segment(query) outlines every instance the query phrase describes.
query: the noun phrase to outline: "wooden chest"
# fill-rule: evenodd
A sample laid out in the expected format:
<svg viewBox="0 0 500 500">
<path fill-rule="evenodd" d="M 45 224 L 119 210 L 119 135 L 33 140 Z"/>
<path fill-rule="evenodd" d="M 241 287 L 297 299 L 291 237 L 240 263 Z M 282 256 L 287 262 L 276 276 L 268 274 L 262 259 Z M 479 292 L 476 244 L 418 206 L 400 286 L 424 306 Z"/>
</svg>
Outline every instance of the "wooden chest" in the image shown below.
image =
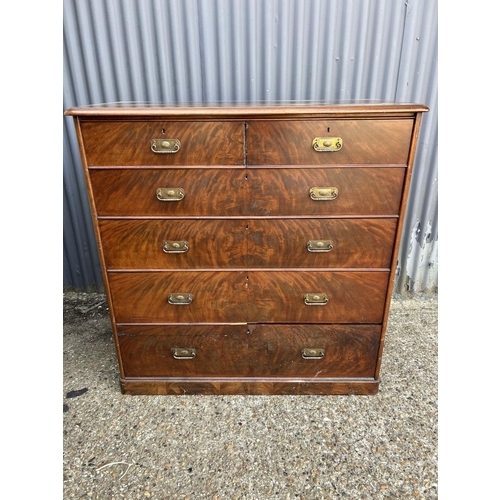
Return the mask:
<svg viewBox="0 0 500 500">
<path fill-rule="evenodd" d="M 74 117 L 101 259 L 119 365 L 121 389 L 125 394 L 374 394 L 378 390 L 381 361 L 400 236 L 422 113 L 429 109 L 421 105 L 349 105 L 183 108 L 120 106 L 72 108 L 65 113 Z"/>
</svg>

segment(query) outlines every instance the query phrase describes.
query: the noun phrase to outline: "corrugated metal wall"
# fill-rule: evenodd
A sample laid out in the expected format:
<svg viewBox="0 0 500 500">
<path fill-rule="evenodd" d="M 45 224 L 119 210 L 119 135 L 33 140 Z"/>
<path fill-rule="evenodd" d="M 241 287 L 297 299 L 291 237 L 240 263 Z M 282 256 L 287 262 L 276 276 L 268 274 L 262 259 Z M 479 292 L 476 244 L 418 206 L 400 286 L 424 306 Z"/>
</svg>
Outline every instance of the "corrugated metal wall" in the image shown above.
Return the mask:
<svg viewBox="0 0 500 500">
<path fill-rule="evenodd" d="M 254 103 L 284 100 L 317 101 L 356 100 L 376 100 L 423 103 L 432 109 L 424 116 L 401 247 L 395 292 L 437 290 L 437 0 L 154 0 L 64 0 L 64 107 L 120 101 L 147 101 L 168 103 L 230 101 Z M 102 279 L 72 119 L 65 117 L 64 190 L 64 286 L 79 289 L 102 288 Z"/>
</svg>

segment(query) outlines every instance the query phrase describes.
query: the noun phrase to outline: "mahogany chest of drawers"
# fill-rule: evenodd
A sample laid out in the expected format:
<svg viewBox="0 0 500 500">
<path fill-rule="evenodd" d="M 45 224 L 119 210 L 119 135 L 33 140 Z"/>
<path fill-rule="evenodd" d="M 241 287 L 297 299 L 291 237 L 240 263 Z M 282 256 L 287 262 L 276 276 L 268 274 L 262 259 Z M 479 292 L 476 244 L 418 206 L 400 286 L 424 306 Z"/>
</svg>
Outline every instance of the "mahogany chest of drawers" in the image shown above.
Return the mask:
<svg viewBox="0 0 500 500">
<path fill-rule="evenodd" d="M 109 106 L 72 108 L 65 113 L 74 117 L 99 249 L 119 365 L 121 389 L 125 394 L 375 394 L 378 389 L 382 354 L 401 230 L 422 113 L 429 109 L 421 105 L 362 105 L 199 107 Z"/>
</svg>

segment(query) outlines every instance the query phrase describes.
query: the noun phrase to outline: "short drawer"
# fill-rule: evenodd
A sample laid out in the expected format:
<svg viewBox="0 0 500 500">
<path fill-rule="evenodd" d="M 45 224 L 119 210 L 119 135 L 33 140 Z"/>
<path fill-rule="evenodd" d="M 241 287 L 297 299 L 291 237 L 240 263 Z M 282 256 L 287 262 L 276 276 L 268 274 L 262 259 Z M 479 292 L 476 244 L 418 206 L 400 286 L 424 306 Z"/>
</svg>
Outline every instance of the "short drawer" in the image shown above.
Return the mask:
<svg viewBox="0 0 500 500">
<path fill-rule="evenodd" d="M 368 119 L 350 120 L 341 120 L 293 121 L 274 120 L 249 122 L 247 130 L 247 160 L 249 165 L 310 165 L 343 164 L 407 164 L 413 126 L 413 119 L 394 119 L 372 120 Z"/>
<path fill-rule="evenodd" d="M 223 268 L 390 268 L 397 219 L 378 219 L 274 219 L 134 220 L 122 220 L 106 219 L 98 221 L 107 269 L 184 269 Z"/>
<path fill-rule="evenodd" d="M 244 161 L 244 126 L 242 122 L 190 121 L 81 121 L 81 127 L 87 164 L 91 166 L 138 166 L 207 165 L 242 165 Z"/>
<path fill-rule="evenodd" d="M 116 321 L 120 323 L 226 323 L 251 322 L 282 323 L 378 323 L 382 322 L 389 275 L 389 271 L 248 271 L 164 271 L 160 272 L 109 272 L 108 276 Z"/>
<path fill-rule="evenodd" d="M 336 378 L 373 378 L 377 360 L 381 327 L 377 325 L 212 325 L 179 326 L 165 325 L 153 326 L 118 325 L 118 343 L 125 377 L 243 377 Z"/>
</svg>

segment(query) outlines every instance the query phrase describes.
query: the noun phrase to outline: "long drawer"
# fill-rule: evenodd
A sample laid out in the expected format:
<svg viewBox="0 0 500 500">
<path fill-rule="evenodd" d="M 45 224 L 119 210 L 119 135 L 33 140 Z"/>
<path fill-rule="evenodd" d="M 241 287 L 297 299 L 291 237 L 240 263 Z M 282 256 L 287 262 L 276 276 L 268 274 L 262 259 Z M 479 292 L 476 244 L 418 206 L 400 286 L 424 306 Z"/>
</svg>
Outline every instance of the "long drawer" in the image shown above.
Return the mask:
<svg viewBox="0 0 500 500">
<path fill-rule="evenodd" d="M 360 377 L 373 378 L 377 360 L 381 327 L 377 325 L 220 325 L 179 326 L 165 325 L 150 326 L 118 324 L 117 328 L 119 347 L 125 377 L 290 377 L 339 378 Z"/>
<path fill-rule="evenodd" d="M 114 269 L 263 268 L 390 268 L 397 219 L 248 219 L 194 220 L 190 219 L 156 220 L 125 220 L 103 219 L 99 224 L 107 269 Z"/>
<path fill-rule="evenodd" d="M 311 169 L 274 169 L 270 168 L 225 170 L 219 169 L 91 169 L 89 173 L 98 216 L 105 217 L 128 216 L 162 216 L 167 217 L 200 216 L 226 217 L 231 216 L 307 216 L 350 215 L 354 216 L 373 215 L 397 215 L 399 211 L 406 168 L 402 167 L 332 168 Z"/>
<path fill-rule="evenodd" d="M 248 124 L 246 136 L 248 165 L 293 165 L 358 164 L 407 164 L 414 120 L 375 120 L 365 119 L 363 120 L 347 120 L 285 121 L 279 120 L 253 121 Z M 317 151 L 312 145 L 316 143 Z"/>
<path fill-rule="evenodd" d="M 381 271 L 246 271 L 165 271 L 160 272 L 109 272 L 108 276 L 115 317 L 118 323 L 246 323 L 259 322 L 282 323 L 382 323 L 389 272 Z"/>
<path fill-rule="evenodd" d="M 85 145 L 86 160 L 89 166 L 143 166 L 198 165 L 244 165 L 244 126 L 242 122 L 225 122 L 203 121 L 196 122 L 168 121 L 85 121 L 80 125 Z"/>
</svg>

